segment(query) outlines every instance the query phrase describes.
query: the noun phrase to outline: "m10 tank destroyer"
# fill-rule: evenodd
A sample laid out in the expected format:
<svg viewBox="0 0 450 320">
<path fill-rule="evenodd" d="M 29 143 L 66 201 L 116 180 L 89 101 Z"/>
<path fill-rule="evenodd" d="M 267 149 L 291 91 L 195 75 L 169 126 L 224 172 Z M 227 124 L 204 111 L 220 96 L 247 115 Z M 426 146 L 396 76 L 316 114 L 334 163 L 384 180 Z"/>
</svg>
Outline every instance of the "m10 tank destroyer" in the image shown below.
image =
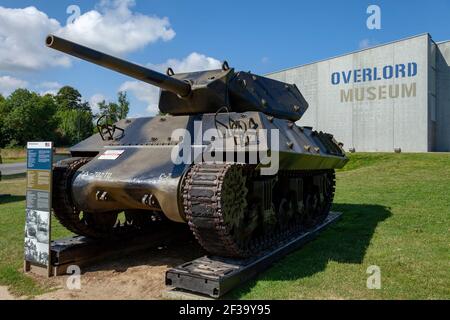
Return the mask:
<svg viewBox="0 0 450 320">
<path fill-rule="evenodd" d="M 71 157 L 55 164 L 53 206 L 54 214 L 66 228 L 77 234 L 95 238 L 114 238 L 137 232 L 144 232 L 162 220 L 187 223 L 200 244 L 211 255 L 239 258 L 250 257 L 271 249 L 324 221 L 330 211 L 335 189 L 335 169 L 343 167 L 348 160 L 342 149 L 331 134 L 315 131 L 309 127 L 300 127 L 295 124 L 307 110 L 308 104 L 296 86 L 246 72 L 237 72 L 224 61 L 222 69 L 175 74 L 171 68 L 164 74 L 100 52 L 49 34 L 46 40 L 46 46 L 129 76 L 160 88 L 159 115 L 152 117 L 124 119 L 113 124 L 107 121 L 97 121 L 98 133 L 72 147 Z"/>
</svg>

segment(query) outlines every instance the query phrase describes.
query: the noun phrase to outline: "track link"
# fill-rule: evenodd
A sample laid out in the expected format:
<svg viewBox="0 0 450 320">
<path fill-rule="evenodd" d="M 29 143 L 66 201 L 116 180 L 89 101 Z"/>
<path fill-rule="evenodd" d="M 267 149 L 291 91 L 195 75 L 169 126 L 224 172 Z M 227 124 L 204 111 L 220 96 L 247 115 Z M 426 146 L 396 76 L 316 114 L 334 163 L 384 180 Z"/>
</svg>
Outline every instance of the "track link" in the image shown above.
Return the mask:
<svg viewBox="0 0 450 320">
<path fill-rule="evenodd" d="M 53 167 L 53 208 L 55 216 L 62 225 L 70 231 L 76 234 L 91 237 L 95 237 L 99 235 L 85 224 L 80 221 L 80 212 L 75 209 L 71 196 L 70 187 L 71 180 L 77 169 L 89 162 L 91 158 L 72 158 L 60 161 Z"/>
<path fill-rule="evenodd" d="M 232 163 L 224 164 L 214 164 L 203 163 L 193 165 L 186 175 L 182 185 L 183 204 L 186 217 L 190 228 L 200 244 L 205 249 L 212 255 L 224 256 L 238 258 L 245 258 L 256 255 L 262 251 L 276 247 L 296 236 L 307 228 L 311 228 L 325 220 L 331 207 L 335 188 L 335 182 L 334 171 L 280 172 L 278 175 L 295 179 L 312 178 L 321 175 L 327 175 L 327 192 L 321 204 L 314 212 L 314 219 L 308 221 L 302 220 L 297 217 L 288 224 L 280 224 L 270 232 L 264 232 L 245 240 L 240 239 L 233 234 L 233 230 L 228 223 L 226 215 L 236 211 L 248 216 L 247 207 L 248 203 L 242 201 L 242 195 L 246 194 L 248 190 L 238 184 L 235 191 L 228 188 L 224 193 L 224 187 L 228 178 L 236 176 L 240 171 L 250 182 L 259 176 L 253 167 L 243 164 Z M 229 193 L 235 193 L 231 198 Z"/>
</svg>

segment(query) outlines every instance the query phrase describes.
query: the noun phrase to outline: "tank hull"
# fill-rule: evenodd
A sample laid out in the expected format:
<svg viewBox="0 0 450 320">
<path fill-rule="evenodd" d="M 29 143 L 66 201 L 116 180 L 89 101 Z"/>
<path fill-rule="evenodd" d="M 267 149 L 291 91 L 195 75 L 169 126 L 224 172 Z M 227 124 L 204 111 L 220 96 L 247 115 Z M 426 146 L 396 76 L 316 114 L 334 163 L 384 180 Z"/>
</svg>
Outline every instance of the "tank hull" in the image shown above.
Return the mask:
<svg viewBox="0 0 450 320">
<path fill-rule="evenodd" d="M 99 156 L 93 159 L 79 170 L 74 176 L 72 184 L 72 198 L 76 207 L 83 211 L 98 213 L 120 210 L 121 211 L 130 209 L 139 210 L 154 210 L 161 211 L 171 220 L 178 222 L 184 222 L 183 216 L 178 207 L 178 187 L 183 173 L 186 169 L 186 165 L 172 165 L 170 161 L 171 148 L 169 146 L 141 148 L 128 146 L 122 155 L 125 160 L 99 160 Z M 99 199 L 99 192 L 106 194 L 106 199 Z M 145 198 L 150 199 L 152 195 L 154 203 L 145 202 Z"/>
</svg>

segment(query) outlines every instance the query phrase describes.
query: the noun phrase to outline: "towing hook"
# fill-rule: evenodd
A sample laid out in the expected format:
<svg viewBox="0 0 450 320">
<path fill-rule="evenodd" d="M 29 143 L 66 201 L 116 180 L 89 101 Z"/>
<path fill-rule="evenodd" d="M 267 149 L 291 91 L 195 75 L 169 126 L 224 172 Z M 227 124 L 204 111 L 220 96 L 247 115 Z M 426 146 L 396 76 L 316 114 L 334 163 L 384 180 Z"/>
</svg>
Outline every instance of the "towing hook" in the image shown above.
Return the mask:
<svg viewBox="0 0 450 320">
<path fill-rule="evenodd" d="M 156 202 L 155 201 L 153 194 L 145 194 L 142 198 L 142 200 L 141 200 L 144 205 L 150 206 L 154 206 Z"/>
<path fill-rule="evenodd" d="M 108 192 L 104 191 L 100 191 L 100 190 L 96 192 L 96 200 L 99 201 L 107 201 L 108 199 Z"/>
</svg>

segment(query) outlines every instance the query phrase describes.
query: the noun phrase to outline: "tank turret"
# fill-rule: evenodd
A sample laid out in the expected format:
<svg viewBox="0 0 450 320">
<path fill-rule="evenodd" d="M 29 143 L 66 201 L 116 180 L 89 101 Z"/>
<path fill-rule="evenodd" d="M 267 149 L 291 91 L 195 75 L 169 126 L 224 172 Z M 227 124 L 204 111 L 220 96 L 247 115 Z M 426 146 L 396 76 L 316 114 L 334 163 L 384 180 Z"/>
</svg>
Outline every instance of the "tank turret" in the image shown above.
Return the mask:
<svg viewBox="0 0 450 320">
<path fill-rule="evenodd" d="M 175 74 L 169 68 L 167 74 L 163 74 L 142 66 L 123 60 L 50 34 L 45 41 L 47 46 L 98 65 L 105 67 L 147 83 L 161 88 L 159 107 L 161 112 L 173 115 L 187 115 L 192 114 L 215 113 L 221 110 L 226 110 L 230 112 L 237 112 L 258 111 L 276 117 L 294 121 L 299 120 L 309 106 L 296 86 L 243 71 L 236 72 L 233 68 L 229 68 L 227 62 L 223 64 L 222 69 Z"/>
</svg>

